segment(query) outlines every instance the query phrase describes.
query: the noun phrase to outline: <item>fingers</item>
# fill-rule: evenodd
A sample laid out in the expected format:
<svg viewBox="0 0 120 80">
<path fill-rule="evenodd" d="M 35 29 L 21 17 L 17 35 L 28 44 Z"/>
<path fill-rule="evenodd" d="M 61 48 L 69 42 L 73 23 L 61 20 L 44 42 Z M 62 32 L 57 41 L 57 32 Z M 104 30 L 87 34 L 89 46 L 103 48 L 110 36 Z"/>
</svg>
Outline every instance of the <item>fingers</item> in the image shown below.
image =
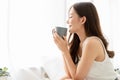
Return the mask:
<svg viewBox="0 0 120 80">
<path fill-rule="evenodd" d="M 53 37 L 57 39 L 58 40 L 62 39 L 61 38 L 56 31 L 53 31 Z"/>
<path fill-rule="evenodd" d="M 62 37 L 64 38 L 62 39 L 67 40 L 67 37 L 65 36 Z"/>
<path fill-rule="evenodd" d="M 52 29 L 52 33 L 54 38 L 57 37 L 55 38 L 61 39 L 61 37 L 64 41 L 66 38 L 66 36 L 64 36 L 60 37 L 56 31 L 54 30 L 56 29 Z"/>
<path fill-rule="evenodd" d="M 61 39 L 61 38 L 55 31 L 53 35 L 53 36 L 55 43 L 60 43 Z"/>
<path fill-rule="evenodd" d="M 52 34 L 56 33 L 55 32 L 55 29 L 52 29 Z"/>
</svg>

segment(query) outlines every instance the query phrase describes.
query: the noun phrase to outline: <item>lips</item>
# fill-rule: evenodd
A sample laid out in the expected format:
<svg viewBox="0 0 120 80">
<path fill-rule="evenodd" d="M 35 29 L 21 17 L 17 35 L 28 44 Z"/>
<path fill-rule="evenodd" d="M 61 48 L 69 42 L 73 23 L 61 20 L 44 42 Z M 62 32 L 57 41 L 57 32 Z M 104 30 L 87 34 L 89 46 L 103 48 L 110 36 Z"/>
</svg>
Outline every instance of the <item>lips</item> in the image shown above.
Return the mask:
<svg viewBox="0 0 120 80">
<path fill-rule="evenodd" d="M 69 29 L 71 26 L 73 25 L 69 25 Z"/>
</svg>

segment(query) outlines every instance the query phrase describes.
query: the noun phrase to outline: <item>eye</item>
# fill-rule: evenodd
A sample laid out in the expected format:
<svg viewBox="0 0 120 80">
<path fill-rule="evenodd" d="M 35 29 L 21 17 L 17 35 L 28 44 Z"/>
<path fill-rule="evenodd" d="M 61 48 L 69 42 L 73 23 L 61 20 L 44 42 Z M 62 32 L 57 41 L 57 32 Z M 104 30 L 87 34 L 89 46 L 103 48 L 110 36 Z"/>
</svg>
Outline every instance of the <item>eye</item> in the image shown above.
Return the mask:
<svg viewBox="0 0 120 80">
<path fill-rule="evenodd" d="M 69 16 L 69 18 L 72 18 L 72 16 Z"/>
</svg>

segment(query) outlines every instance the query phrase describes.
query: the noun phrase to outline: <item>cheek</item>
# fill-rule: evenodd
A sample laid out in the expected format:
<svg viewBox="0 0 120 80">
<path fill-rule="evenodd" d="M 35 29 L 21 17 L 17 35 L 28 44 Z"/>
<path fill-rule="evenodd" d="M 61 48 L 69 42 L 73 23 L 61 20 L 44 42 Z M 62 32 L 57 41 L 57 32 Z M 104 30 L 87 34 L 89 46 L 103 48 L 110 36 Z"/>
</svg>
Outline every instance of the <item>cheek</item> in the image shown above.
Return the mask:
<svg viewBox="0 0 120 80">
<path fill-rule="evenodd" d="M 69 28 L 70 32 L 74 33 L 78 30 L 79 26 L 78 27 L 77 23 L 73 23 L 71 27 Z"/>
<path fill-rule="evenodd" d="M 72 25 L 76 28 L 80 25 L 79 21 L 75 19 L 76 20 L 71 21 Z"/>
<path fill-rule="evenodd" d="M 69 19 L 68 22 L 69 24 L 73 24 L 74 20 L 73 22 L 73 19 Z"/>
<path fill-rule="evenodd" d="M 79 24 L 79 20 L 76 18 L 74 18 L 71 22 L 75 24 Z"/>
<path fill-rule="evenodd" d="M 73 24 L 77 21 L 73 18 L 69 18 L 71 19 L 68 19 L 68 24 Z"/>
<path fill-rule="evenodd" d="M 76 21 L 76 23 L 75 21 L 71 28 L 72 31 L 75 32 L 79 31 L 81 28 L 81 24 L 80 23 Z"/>
</svg>

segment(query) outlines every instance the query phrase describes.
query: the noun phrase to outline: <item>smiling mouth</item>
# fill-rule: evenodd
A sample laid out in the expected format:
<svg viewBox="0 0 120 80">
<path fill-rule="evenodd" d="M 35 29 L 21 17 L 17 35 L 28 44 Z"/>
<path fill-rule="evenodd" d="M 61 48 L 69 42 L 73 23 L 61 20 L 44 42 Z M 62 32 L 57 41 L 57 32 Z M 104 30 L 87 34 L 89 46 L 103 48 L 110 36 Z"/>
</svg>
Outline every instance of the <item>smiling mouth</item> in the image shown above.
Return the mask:
<svg viewBox="0 0 120 80">
<path fill-rule="evenodd" d="M 71 26 L 73 25 L 69 25 L 69 29 Z"/>
</svg>

